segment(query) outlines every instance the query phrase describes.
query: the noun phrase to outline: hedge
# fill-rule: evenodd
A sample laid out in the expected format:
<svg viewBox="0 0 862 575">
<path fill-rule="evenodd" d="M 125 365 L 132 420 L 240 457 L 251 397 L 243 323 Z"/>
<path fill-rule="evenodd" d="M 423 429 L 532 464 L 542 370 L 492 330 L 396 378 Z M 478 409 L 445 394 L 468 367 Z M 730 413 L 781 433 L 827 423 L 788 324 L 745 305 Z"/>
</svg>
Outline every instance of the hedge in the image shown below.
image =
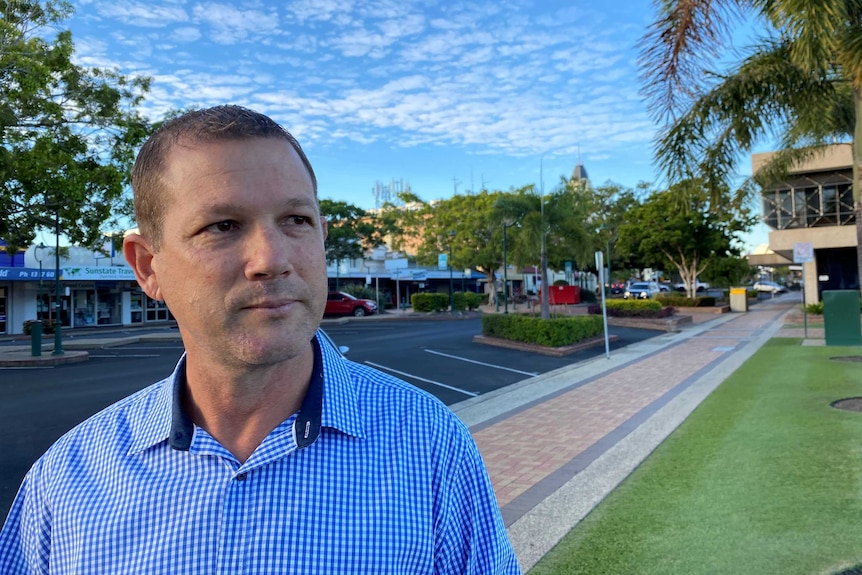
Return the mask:
<svg viewBox="0 0 862 575">
<path fill-rule="evenodd" d="M 417 293 L 411 295 L 411 306 L 415 312 L 437 312 L 449 310 L 449 293 L 431 292 Z M 482 295 L 471 292 L 454 292 L 452 295 L 452 303 L 453 311 L 476 310 L 482 303 Z"/>
<path fill-rule="evenodd" d="M 684 307 L 711 307 L 715 306 L 716 298 L 712 296 L 706 296 L 694 298 L 689 298 L 685 296 L 676 294 L 659 294 L 656 298 L 663 306 Z"/>
<path fill-rule="evenodd" d="M 528 316 L 495 314 L 483 316 L 482 321 L 482 333 L 486 336 L 499 338 L 552 347 L 559 347 L 573 344 L 603 334 L 603 325 L 602 318 L 593 316 L 586 316 L 551 318 L 546 320 L 536 317 Z"/>
<path fill-rule="evenodd" d="M 609 299 L 606 303 L 608 316 L 615 317 L 628 317 L 661 318 L 670 316 L 675 313 L 674 307 L 663 307 L 661 302 L 655 299 L 639 300 L 613 300 Z M 602 309 L 601 304 L 596 303 L 588 306 L 588 313 L 592 315 L 602 315 Z"/>
</svg>

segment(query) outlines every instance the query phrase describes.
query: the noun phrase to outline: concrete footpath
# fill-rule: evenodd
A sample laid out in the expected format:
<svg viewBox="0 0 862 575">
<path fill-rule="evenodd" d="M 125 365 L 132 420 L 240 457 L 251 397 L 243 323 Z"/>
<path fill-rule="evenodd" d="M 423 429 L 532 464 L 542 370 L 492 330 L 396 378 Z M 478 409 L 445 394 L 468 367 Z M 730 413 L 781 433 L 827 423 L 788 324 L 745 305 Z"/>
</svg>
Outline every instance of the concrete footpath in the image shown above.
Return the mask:
<svg viewBox="0 0 862 575">
<path fill-rule="evenodd" d="M 502 513 L 523 571 L 529 570 L 620 483 L 706 398 L 713 390 L 782 328 L 785 314 L 799 306 L 800 298 L 795 293 L 758 304 L 745 313 L 728 313 L 687 325 L 679 332 L 658 336 L 599 357 L 551 372 L 451 406 L 455 413 L 468 425 L 486 462 Z M 822 337 L 822 330 L 811 329 L 809 335 Z M 812 338 L 804 343 L 817 345 L 823 342 Z"/>
<path fill-rule="evenodd" d="M 469 426 L 488 468 L 502 513 L 524 573 L 531 568 L 645 459 L 720 383 L 782 328 L 785 314 L 799 308 L 799 294 L 789 294 L 754 305 L 748 312 L 703 316 L 674 333 L 666 333 L 612 352 L 607 359 L 604 354 L 451 406 L 454 412 Z M 45 339 L 45 355 L 32 359 L 29 345 L 0 345 L 0 365 L 38 365 L 86 359 L 86 349 L 124 345 L 138 341 L 178 340 L 179 331 L 167 329 L 157 333 L 124 332 L 64 337 L 65 356 L 52 356 L 50 335 Z M 804 345 L 822 345 L 822 328 L 812 328 Z M 782 335 L 802 337 L 800 328 L 784 329 Z"/>
</svg>

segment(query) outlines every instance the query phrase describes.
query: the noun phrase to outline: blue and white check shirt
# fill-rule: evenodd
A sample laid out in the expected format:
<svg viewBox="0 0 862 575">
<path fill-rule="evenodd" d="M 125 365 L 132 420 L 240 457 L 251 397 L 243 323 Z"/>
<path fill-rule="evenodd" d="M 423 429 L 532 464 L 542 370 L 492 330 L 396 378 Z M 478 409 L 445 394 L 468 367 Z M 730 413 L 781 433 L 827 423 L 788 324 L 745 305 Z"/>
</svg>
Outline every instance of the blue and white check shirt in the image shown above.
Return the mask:
<svg viewBox="0 0 862 575">
<path fill-rule="evenodd" d="M 315 370 L 302 409 L 271 432 L 246 462 L 241 465 L 225 448 L 187 418 L 178 403 L 184 379 L 184 359 L 170 377 L 111 406 L 70 431 L 44 454 L 27 474 L 0 535 L 0 574 L 17 574 L 385 574 L 514 574 L 519 572 L 484 465 L 466 428 L 448 409 L 432 397 L 388 375 L 345 360 L 324 342 L 315 347 Z"/>
</svg>

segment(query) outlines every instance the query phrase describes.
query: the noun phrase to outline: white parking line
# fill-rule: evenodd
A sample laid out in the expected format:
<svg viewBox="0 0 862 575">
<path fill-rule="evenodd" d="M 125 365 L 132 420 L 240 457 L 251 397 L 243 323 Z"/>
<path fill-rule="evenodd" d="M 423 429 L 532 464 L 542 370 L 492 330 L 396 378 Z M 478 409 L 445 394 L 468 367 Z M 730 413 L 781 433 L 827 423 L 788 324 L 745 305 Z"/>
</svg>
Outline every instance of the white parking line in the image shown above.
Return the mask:
<svg viewBox="0 0 862 575">
<path fill-rule="evenodd" d="M 161 356 L 157 354 L 121 354 L 89 354 L 89 358 L 156 358 Z"/>
<path fill-rule="evenodd" d="M 535 376 L 540 374 L 537 372 L 528 372 L 496 365 L 448 354 L 428 349 L 424 349 L 424 351 L 449 358 L 480 365 L 525 375 Z"/>
<path fill-rule="evenodd" d="M 416 380 L 421 381 L 467 395 L 473 397 L 478 396 L 478 393 L 468 391 L 414 375 L 403 372 L 369 361 L 363 362 L 373 367 Z"/>
</svg>

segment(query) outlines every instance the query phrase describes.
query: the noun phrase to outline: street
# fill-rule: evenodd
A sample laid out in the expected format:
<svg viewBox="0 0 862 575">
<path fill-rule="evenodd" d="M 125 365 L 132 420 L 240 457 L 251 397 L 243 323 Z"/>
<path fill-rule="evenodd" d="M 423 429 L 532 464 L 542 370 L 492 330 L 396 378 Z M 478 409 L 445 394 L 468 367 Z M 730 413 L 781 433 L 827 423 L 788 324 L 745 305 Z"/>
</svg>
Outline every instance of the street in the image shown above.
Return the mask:
<svg viewBox="0 0 862 575">
<path fill-rule="evenodd" d="M 78 423 L 114 402 L 169 375 L 182 353 L 182 344 L 178 341 L 127 345 L 122 347 L 90 350 L 90 360 L 83 363 L 62 365 L 52 368 L 0 369 L 0 454 L 0 517 L 4 518 L 27 469 L 61 435 Z M 472 337 L 482 331 L 479 318 L 454 321 L 424 321 L 420 320 L 327 322 L 324 329 L 338 345 L 349 347 L 348 358 L 397 376 L 435 395 L 445 403 L 452 404 L 604 353 L 604 347 L 600 346 L 563 357 L 552 357 L 472 343 Z M 611 333 L 619 336 L 619 340 L 611 345 L 611 350 L 660 334 L 653 331 L 611 327 Z"/>
</svg>

